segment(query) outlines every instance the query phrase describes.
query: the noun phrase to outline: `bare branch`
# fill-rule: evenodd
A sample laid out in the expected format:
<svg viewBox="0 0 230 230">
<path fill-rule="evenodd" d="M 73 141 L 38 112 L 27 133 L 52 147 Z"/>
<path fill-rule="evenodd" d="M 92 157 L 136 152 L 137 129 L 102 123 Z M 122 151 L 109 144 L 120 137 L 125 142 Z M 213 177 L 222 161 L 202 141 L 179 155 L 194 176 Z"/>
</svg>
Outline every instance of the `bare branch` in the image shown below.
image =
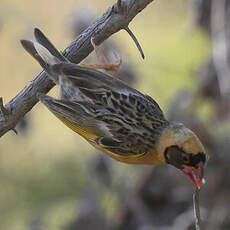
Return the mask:
<svg viewBox="0 0 230 230">
<path fill-rule="evenodd" d="M 227 52 L 228 48 L 228 44 L 226 27 L 226 23 L 225 19 L 226 15 L 226 10 L 225 8 L 226 4 L 226 0 L 221 1 L 217 0 L 212 0 L 211 24 L 212 46 L 212 54 L 214 63 L 217 73 L 219 83 L 220 91 L 223 97 L 230 94 L 229 73 L 230 72 L 228 60 L 228 54 Z"/>
<path fill-rule="evenodd" d="M 122 1 L 118 1 L 119 4 L 116 3 L 105 12 L 101 17 L 97 19 L 95 23 L 89 27 L 80 35 L 63 51 L 63 55 L 71 61 L 71 62 L 78 63 L 90 54 L 93 50 L 93 48 L 90 41 L 93 36 L 94 40 L 97 45 L 101 44 L 101 43 L 113 34 L 119 31 L 119 30 L 127 28 L 132 19 L 150 3 L 154 0 L 124 0 Z M 3 107 L 7 113 L 0 113 L 0 137 L 10 130 L 14 129 L 19 120 L 28 112 L 29 112 L 38 101 L 35 95 L 39 92 L 43 93 L 47 93 L 55 84 L 49 79 L 44 71 L 43 71 L 35 77 L 24 89 L 7 104 Z M 124 10 L 120 11 L 121 3 Z"/>
</svg>

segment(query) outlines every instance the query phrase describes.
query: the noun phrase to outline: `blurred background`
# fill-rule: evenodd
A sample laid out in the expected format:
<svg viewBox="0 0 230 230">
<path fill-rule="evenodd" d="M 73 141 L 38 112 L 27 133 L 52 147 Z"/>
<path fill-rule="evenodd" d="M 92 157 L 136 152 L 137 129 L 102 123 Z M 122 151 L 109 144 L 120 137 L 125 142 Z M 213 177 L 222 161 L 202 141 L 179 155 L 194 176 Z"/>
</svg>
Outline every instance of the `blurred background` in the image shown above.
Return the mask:
<svg viewBox="0 0 230 230">
<path fill-rule="evenodd" d="M 192 198 L 194 187 L 187 177 L 171 166 L 138 166 L 126 165 L 115 161 L 97 151 L 84 140 L 67 128 L 39 103 L 22 119 L 17 128 L 19 135 L 9 132 L 0 139 L 0 230 L 79 230 L 105 230 L 187 230 L 194 229 Z M 230 230 L 230 198 L 229 194 L 230 184 L 229 170 L 230 164 L 230 81 L 229 77 L 230 61 L 230 2 L 222 0 L 173 0 L 156 0 L 132 21 L 130 27 L 142 45 L 146 58 L 142 60 L 133 42 L 125 31 L 120 31 L 102 45 L 106 56 L 112 60 L 112 54 L 114 50 L 122 57 L 123 63 L 119 71 L 112 73 L 137 89 L 153 97 L 160 105 L 168 119 L 183 122 L 197 134 L 205 146 L 210 157 L 206 170 L 206 185 L 202 187 L 200 197 L 201 213 L 205 230 Z M 0 0 L 0 94 L 6 102 L 15 96 L 42 68 L 26 53 L 20 45 L 19 39 L 33 39 L 33 27 L 39 27 L 60 50 L 64 49 L 72 40 L 108 8 L 115 1 L 99 0 L 34 1 L 26 0 Z M 84 62 L 93 64 L 97 61 L 92 53 Z M 49 93 L 54 96 L 56 88 Z"/>
</svg>

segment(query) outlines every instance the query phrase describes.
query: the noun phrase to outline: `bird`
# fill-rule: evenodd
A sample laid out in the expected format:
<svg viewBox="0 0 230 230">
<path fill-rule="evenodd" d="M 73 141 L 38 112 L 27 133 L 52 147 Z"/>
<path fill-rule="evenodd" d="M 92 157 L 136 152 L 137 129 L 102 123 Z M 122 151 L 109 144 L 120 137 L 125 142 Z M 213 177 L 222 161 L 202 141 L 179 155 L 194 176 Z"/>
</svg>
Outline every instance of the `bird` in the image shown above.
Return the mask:
<svg viewBox="0 0 230 230">
<path fill-rule="evenodd" d="M 207 158 L 207 154 L 197 135 L 181 123 L 170 121 L 166 119 L 161 109 L 155 100 L 149 96 L 127 85 L 120 80 L 104 72 L 91 68 L 72 63 L 65 58 L 39 29 L 35 27 L 34 34 L 36 41 L 21 40 L 21 44 L 28 53 L 34 57 L 52 80 L 59 86 L 58 91 L 58 97 L 54 98 L 39 92 L 37 94 L 38 99 L 59 119 L 67 126 L 84 138 L 93 146 L 116 160 L 124 163 L 133 164 L 158 165 L 167 164 L 171 165 L 179 169 L 189 177 L 199 189 L 204 182 L 204 168 Z"/>
</svg>

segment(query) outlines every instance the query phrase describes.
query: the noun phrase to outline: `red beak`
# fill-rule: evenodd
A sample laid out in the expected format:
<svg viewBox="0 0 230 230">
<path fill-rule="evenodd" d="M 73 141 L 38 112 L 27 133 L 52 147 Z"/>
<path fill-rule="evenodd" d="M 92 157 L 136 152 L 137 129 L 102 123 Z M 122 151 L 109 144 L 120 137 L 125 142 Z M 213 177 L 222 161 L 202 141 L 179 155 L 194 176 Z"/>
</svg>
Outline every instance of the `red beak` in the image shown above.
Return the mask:
<svg viewBox="0 0 230 230">
<path fill-rule="evenodd" d="M 199 164 L 197 169 L 195 168 L 188 167 L 181 170 L 185 173 L 185 174 L 189 176 L 191 180 L 195 183 L 198 188 L 200 189 L 201 185 L 205 183 L 205 181 L 203 177 L 203 170 L 204 166 L 202 160 Z"/>
</svg>

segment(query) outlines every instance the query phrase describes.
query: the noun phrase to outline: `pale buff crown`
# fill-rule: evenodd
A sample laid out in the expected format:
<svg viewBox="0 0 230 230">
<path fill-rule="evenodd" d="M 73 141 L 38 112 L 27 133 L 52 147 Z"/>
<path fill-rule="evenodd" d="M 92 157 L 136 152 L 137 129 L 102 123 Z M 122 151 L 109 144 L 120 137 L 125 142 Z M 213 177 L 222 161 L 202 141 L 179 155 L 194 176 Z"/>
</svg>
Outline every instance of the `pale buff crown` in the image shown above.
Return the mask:
<svg viewBox="0 0 230 230">
<path fill-rule="evenodd" d="M 204 147 L 198 138 L 195 133 L 194 133 L 189 129 L 185 127 L 182 123 L 176 123 L 172 122 L 163 132 L 157 144 L 156 148 L 158 155 L 159 159 L 163 162 L 165 162 L 165 160 L 164 153 L 167 148 L 171 146 L 177 146 L 185 152 L 189 154 L 190 152 L 194 155 L 198 154 L 199 153 L 205 153 Z"/>
</svg>

